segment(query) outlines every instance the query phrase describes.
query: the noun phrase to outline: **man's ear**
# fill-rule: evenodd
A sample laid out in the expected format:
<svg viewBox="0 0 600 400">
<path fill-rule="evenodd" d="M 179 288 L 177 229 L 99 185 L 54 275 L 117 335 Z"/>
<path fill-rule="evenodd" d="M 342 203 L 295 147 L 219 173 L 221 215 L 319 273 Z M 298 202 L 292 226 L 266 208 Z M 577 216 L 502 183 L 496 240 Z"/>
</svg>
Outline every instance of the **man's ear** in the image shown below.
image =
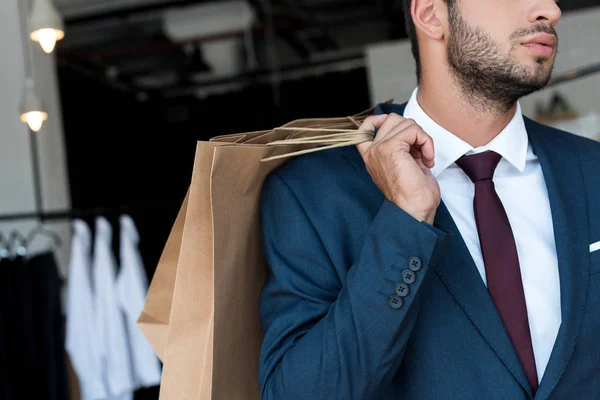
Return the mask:
<svg viewBox="0 0 600 400">
<path fill-rule="evenodd" d="M 412 16 L 417 32 L 419 32 L 433 40 L 439 40 L 443 38 L 444 34 L 444 27 L 442 22 L 443 18 L 447 20 L 447 6 L 443 0 L 412 0 L 411 9 Z"/>
</svg>

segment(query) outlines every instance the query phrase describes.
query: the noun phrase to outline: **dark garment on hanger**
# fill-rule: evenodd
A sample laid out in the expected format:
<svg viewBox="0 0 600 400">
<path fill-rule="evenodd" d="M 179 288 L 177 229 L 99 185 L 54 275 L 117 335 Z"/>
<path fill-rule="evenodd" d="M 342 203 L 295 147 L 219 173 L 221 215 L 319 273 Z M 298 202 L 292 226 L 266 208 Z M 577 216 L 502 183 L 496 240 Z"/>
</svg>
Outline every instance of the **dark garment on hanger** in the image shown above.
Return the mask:
<svg viewBox="0 0 600 400">
<path fill-rule="evenodd" d="M 31 397 L 31 377 L 28 373 L 28 363 L 32 361 L 33 348 L 31 334 L 32 327 L 31 290 L 30 280 L 23 265 L 23 259 L 19 257 L 11 260 L 3 260 L 1 271 L 1 286 L 0 291 L 3 320 L 2 330 L 5 342 L 5 353 L 8 375 L 8 386 L 5 391 L 9 392 L 10 400 L 19 398 L 23 396 Z"/>
<path fill-rule="evenodd" d="M 4 308 L 0 306 L 0 399 L 10 399 L 10 389 L 9 385 L 10 379 L 9 373 L 11 368 L 8 364 L 8 359 L 6 355 L 7 343 L 4 333 L 6 317 L 4 313 Z M 5 260 L 0 260 L 0 302 L 4 303 L 5 296 L 1 295 L 4 293 L 4 282 L 6 278 L 5 274 L 7 263 Z"/>
<path fill-rule="evenodd" d="M 2 298 L 2 334 L 4 338 L 6 362 L 9 379 L 7 400 L 28 399 L 68 400 L 69 394 L 67 375 L 67 367 L 64 346 L 64 335 L 60 288 L 60 281 L 54 255 L 48 252 L 28 258 L 17 258 L 13 260 L 4 260 L 0 269 Z"/>
<path fill-rule="evenodd" d="M 6 345 L 4 339 L 3 330 L 0 328 L 0 399 L 8 399 L 10 395 L 9 388 L 8 367 L 7 360 L 5 354 L 5 347 Z M 3 327 L 3 317 L 0 311 L 0 327 Z"/>
<path fill-rule="evenodd" d="M 35 257 L 29 260 L 28 265 L 32 280 L 33 320 L 35 336 L 34 341 L 35 345 L 34 350 L 37 368 L 36 372 L 39 384 L 36 395 L 40 396 L 34 398 L 57 399 L 68 399 L 68 385 L 63 316 L 61 300 L 61 284 L 55 259 L 53 253 L 48 252 Z"/>
</svg>

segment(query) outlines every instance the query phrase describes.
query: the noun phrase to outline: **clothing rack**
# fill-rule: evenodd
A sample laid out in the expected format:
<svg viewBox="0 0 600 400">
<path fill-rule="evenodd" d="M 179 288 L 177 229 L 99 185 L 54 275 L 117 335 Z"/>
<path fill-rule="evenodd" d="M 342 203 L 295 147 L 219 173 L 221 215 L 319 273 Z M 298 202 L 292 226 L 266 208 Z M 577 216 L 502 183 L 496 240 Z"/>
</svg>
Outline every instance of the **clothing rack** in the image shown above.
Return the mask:
<svg viewBox="0 0 600 400">
<path fill-rule="evenodd" d="M 142 204 L 138 205 L 133 205 L 113 207 L 95 207 L 87 209 L 73 209 L 42 212 L 23 212 L 4 214 L 0 214 L 0 222 L 32 220 L 47 221 L 52 221 L 69 220 L 79 218 L 85 218 L 99 216 L 114 216 L 122 214 L 130 214 L 142 211 L 152 211 L 167 208 L 168 205 L 150 204 Z"/>
</svg>

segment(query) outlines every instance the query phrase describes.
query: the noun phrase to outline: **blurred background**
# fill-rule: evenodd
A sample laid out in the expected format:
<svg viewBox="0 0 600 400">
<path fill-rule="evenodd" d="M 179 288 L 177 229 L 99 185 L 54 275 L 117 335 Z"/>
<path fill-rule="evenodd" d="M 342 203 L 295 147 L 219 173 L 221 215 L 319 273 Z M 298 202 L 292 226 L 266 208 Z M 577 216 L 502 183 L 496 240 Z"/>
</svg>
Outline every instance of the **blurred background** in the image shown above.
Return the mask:
<svg viewBox="0 0 600 400">
<path fill-rule="evenodd" d="M 86 343 L 132 347 L 138 338 L 126 333 L 143 297 L 190 182 L 196 142 L 224 134 L 269 129 L 298 118 L 348 116 L 392 98 L 397 104 L 406 101 L 415 87 L 415 64 L 406 38 L 401 0 L 244 0 L 240 1 L 144 0 L 3 0 L 0 4 L 0 215 L 0 266 L 3 318 L 0 323 L 0 399 L 86 399 L 82 387 L 94 387 L 85 374 L 97 367 L 87 363 Z M 521 101 L 526 116 L 600 141 L 600 5 L 598 0 L 561 0 L 563 19 L 558 26 L 560 50 L 551 85 Z M 122 310 L 116 321 L 123 326 L 124 338 L 95 337 L 85 328 L 86 311 L 100 291 L 105 297 L 107 318 L 113 318 L 115 309 Z M 113 386 L 128 388 L 128 398 L 157 399 L 160 381 L 155 360 L 144 358 L 147 367 Z M 106 276 L 71 276 L 80 265 L 105 265 L 119 276 L 117 286 L 93 291 Z M 71 309 L 79 310 L 79 320 L 70 325 L 66 316 Z"/>
</svg>

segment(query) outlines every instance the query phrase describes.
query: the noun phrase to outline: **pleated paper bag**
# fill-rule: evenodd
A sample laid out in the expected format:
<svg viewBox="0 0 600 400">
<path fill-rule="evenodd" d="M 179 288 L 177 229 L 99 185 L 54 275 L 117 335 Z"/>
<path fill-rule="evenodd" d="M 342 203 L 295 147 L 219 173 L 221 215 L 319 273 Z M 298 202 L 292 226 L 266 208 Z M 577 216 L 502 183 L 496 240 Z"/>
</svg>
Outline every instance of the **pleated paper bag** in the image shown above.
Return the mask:
<svg viewBox="0 0 600 400">
<path fill-rule="evenodd" d="M 262 186 L 267 175 L 292 157 L 308 152 L 353 145 L 372 139 L 372 132 L 358 131 L 358 125 L 374 110 L 370 109 L 351 117 L 319 119 L 299 119 L 272 130 L 221 136 L 197 144 L 191 184 L 167 242 L 150 285 L 144 309 L 137 322 L 164 365 L 160 394 L 161 400 L 259 400 L 258 365 L 262 336 L 259 320 L 259 296 L 266 277 L 266 271 L 263 259 L 259 218 L 259 203 Z"/>
</svg>

